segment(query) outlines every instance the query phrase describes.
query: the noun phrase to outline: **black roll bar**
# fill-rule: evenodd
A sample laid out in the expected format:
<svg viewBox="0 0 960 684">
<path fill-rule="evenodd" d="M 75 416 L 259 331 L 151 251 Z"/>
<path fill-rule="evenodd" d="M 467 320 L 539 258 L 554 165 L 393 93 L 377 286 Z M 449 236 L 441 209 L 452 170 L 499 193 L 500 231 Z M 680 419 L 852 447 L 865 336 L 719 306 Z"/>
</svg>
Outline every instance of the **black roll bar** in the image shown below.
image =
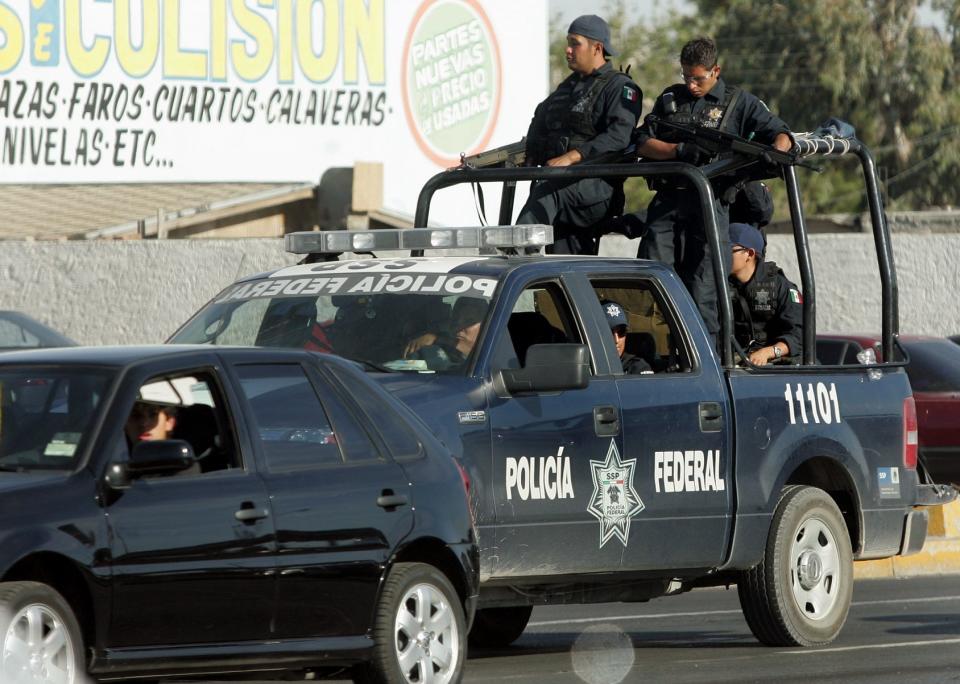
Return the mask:
<svg viewBox="0 0 960 684">
<path fill-rule="evenodd" d="M 518 181 L 549 180 L 572 180 L 584 178 L 619 178 L 661 176 L 679 176 L 687 180 L 698 194 L 706 238 L 710 246 L 717 288 L 721 333 L 720 355 L 725 368 L 735 367 L 732 344 L 733 324 L 726 265 L 720 252 L 720 240 L 714 207 L 714 194 L 709 180 L 758 163 L 757 158 L 737 154 L 700 167 L 673 161 L 573 165 L 568 167 L 458 168 L 438 173 L 425 183 L 419 194 L 414 221 L 414 227 L 428 227 L 431 200 L 436 191 L 456 185 L 491 182 L 503 182 L 499 221 L 502 226 L 511 223 L 515 188 Z M 881 280 L 882 304 L 882 352 L 885 360 L 894 358 L 894 340 L 898 333 L 898 292 L 890 236 L 878 188 L 876 168 L 872 154 L 860 141 L 815 137 L 808 134 L 797 134 L 797 146 L 801 157 L 833 158 L 852 153 L 858 156 L 863 172 Z M 804 329 L 802 363 L 808 365 L 816 364 L 816 289 L 807 231 L 795 165 L 782 165 L 803 293 L 803 313 Z"/>
<path fill-rule="evenodd" d="M 419 194 L 413 227 L 428 227 L 430 202 L 436 191 L 450 186 L 467 183 L 499 182 L 514 184 L 519 181 L 546 180 L 568 180 L 586 178 L 617 178 L 673 175 L 680 176 L 687 180 L 698 193 L 705 233 L 711 249 L 711 256 L 717 280 L 721 333 L 721 356 L 725 366 L 733 366 L 733 353 L 730 335 L 732 331 L 732 309 L 725 275 L 726 269 L 721 261 L 719 232 L 714 211 L 714 194 L 708 179 L 700 168 L 682 162 L 642 162 L 625 164 L 588 164 L 558 167 L 477 168 L 458 168 L 436 174 L 425 183 Z"/>
</svg>

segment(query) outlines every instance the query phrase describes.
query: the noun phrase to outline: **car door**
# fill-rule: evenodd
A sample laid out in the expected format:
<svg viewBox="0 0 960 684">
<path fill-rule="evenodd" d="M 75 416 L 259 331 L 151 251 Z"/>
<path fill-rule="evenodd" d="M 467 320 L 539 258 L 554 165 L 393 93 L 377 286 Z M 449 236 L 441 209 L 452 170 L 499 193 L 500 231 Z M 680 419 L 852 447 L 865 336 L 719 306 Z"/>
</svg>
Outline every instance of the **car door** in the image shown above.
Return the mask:
<svg viewBox="0 0 960 684">
<path fill-rule="evenodd" d="M 728 436 L 731 419 L 728 412 L 725 387 L 714 355 L 697 355 L 688 332 L 681 326 L 678 311 L 654 278 L 592 277 L 598 315 L 601 300 L 615 300 L 627 313 L 628 325 L 626 352 L 643 357 L 653 372 L 638 374 L 618 374 L 616 381 L 623 422 L 623 447 L 621 464 L 629 464 L 634 490 L 643 510 L 633 518 L 625 546 L 623 569 L 638 570 L 665 568 L 711 567 L 722 561 L 730 531 L 733 489 L 732 474 L 733 456 Z M 684 313 L 692 321 L 696 313 L 690 306 Z M 622 493 L 623 484 L 614 489 Z"/>
<path fill-rule="evenodd" d="M 609 525 L 594 500 L 598 463 L 604 463 L 622 448 L 616 381 L 608 374 L 596 374 L 596 364 L 587 388 L 559 392 L 499 395 L 494 381 L 489 383 L 488 412 L 491 431 L 492 482 L 496 515 L 496 544 L 483 543 L 485 557 L 481 559 L 481 567 L 500 578 L 555 574 L 560 567 L 566 573 L 607 571 L 619 567 L 623 546 L 616 535 L 626 530 L 628 515 L 619 527 Z M 529 346 L 542 343 L 587 343 L 587 337 L 571 303 L 570 295 L 560 279 L 531 280 L 512 296 L 505 325 L 501 325 L 490 362 L 492 376 L 501 368 L 522 367 Z"/>
<path fill-rule="evenodd" d="M 130 378 L 111 415 L 116 424 L 123 425 L 137 394 L 149 388 L 169 388 L 181 403 L 171 437 L 188 439 L 200 457 L 198 468 L 170 475 L 133 479 L 125 489 L 106 489 L 103 497 L 109 530 L 113 604 L 108 642 L 112 648 L 171 646 L 268 639 L 275 595 L 274 563 L 275 537 L 265 485 L 254 470 L 250 451 L 236 428 L 237 406 L 214 357 L 205 357 L 192 367 L 166 365 Z M 123 464 L 129 449 L 121 430 L 115 431 L 113 464 Z"/>
<path fill-rule="evenodd" d="M 266 485 L 271 497 L 278 542 L 278 605 L 275 636 L 279 638 L 354 636 L 368 632 L 384 567 L 395 549 L 414 524 L 410 486 L 401 467 L 387 457 L 358 419 L 359 407 L 348 399 L 347 393 L 336 388 L 336 380 L 300 363 L 278 361 L 267 363 L 237 363 L 232 367 L 247 402 L 247 410 Z M 370 414 L 361 416 L 364 422 L 389 424 L 391 418 L 385 407 L 374 400 L 364 377 L 354 377 L 349 392 L 373 405 Z"/>
</svg>

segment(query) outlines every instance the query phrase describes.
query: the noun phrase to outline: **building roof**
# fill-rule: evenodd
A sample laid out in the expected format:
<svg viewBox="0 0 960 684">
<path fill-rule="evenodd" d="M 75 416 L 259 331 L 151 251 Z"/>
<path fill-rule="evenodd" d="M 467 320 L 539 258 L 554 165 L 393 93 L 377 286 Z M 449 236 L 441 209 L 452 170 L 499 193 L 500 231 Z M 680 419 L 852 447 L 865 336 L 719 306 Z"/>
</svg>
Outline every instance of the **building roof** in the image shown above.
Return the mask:
<svg viewBox="0 0 960 684">
<path fill-rule="evenodd" d="M 112 237 L 110 229 L 133 225 L 142 219 L 156 226 L 158 211 L 164 211 L 165 222 L 186 215 L 205 211 L 217 205 L 235 202 L 241 205 L 245 198 L 256 199 L 294 187 L 287 183 L 214 183 L 144 184 L 72 184 L 66 185 L 0 184 L 0 240 L 48 239 L 81 239 L 91 237 Z"/>
</svg>

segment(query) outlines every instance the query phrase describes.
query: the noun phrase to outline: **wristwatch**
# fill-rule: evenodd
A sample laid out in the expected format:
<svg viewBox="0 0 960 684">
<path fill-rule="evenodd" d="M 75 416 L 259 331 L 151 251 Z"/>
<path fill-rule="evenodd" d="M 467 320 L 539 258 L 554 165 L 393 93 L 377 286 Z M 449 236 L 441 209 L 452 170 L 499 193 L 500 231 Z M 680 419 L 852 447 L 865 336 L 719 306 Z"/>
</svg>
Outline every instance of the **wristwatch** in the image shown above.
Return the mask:
<svg viewBox="0 0 960 684">
<path fill-rule="evenodd" d="M 782 356 L 782 351 L 779 346 L 777 344 L 773 345 L 773 350 L 775 359 L 779 360 Z"/>
</svg>

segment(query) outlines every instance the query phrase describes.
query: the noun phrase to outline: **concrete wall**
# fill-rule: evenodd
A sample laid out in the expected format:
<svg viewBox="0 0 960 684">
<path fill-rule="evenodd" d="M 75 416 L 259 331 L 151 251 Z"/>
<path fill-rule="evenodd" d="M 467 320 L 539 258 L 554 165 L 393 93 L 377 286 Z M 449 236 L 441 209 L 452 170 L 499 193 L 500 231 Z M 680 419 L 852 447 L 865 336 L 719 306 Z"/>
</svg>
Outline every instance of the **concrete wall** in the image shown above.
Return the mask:
<svg viewBox="0 0 960 684">
<path fill-rule="evenodd" d="M 193 312 L 238 276 L 294 263 L 296 258 L 283 252 L 281 239 L 239 239 L 231 240 L 101 241 L 77 242 L 3 242 L 0 248 L 0 308 L 24 311 L 84 344 L 161 343 Z M 901 332 L 943 335 L 960 333 L 960 307 L 954 301 L 960 291 L 960 234 L 897 235 L 893 238 L 899 285 Z M 861 234 L 811 236 L 817 288 L 818 329 L 822 331 L 880 331 L 880 286 L 872 237 Z M 770 237 L 769 257 L 783 266 L 788 275 L 799 282 L 791 236 L 775 235 Z M 604 238 L 603 254 L 635 256 L 636 244 L 616 236 Z"/>
</svg>

